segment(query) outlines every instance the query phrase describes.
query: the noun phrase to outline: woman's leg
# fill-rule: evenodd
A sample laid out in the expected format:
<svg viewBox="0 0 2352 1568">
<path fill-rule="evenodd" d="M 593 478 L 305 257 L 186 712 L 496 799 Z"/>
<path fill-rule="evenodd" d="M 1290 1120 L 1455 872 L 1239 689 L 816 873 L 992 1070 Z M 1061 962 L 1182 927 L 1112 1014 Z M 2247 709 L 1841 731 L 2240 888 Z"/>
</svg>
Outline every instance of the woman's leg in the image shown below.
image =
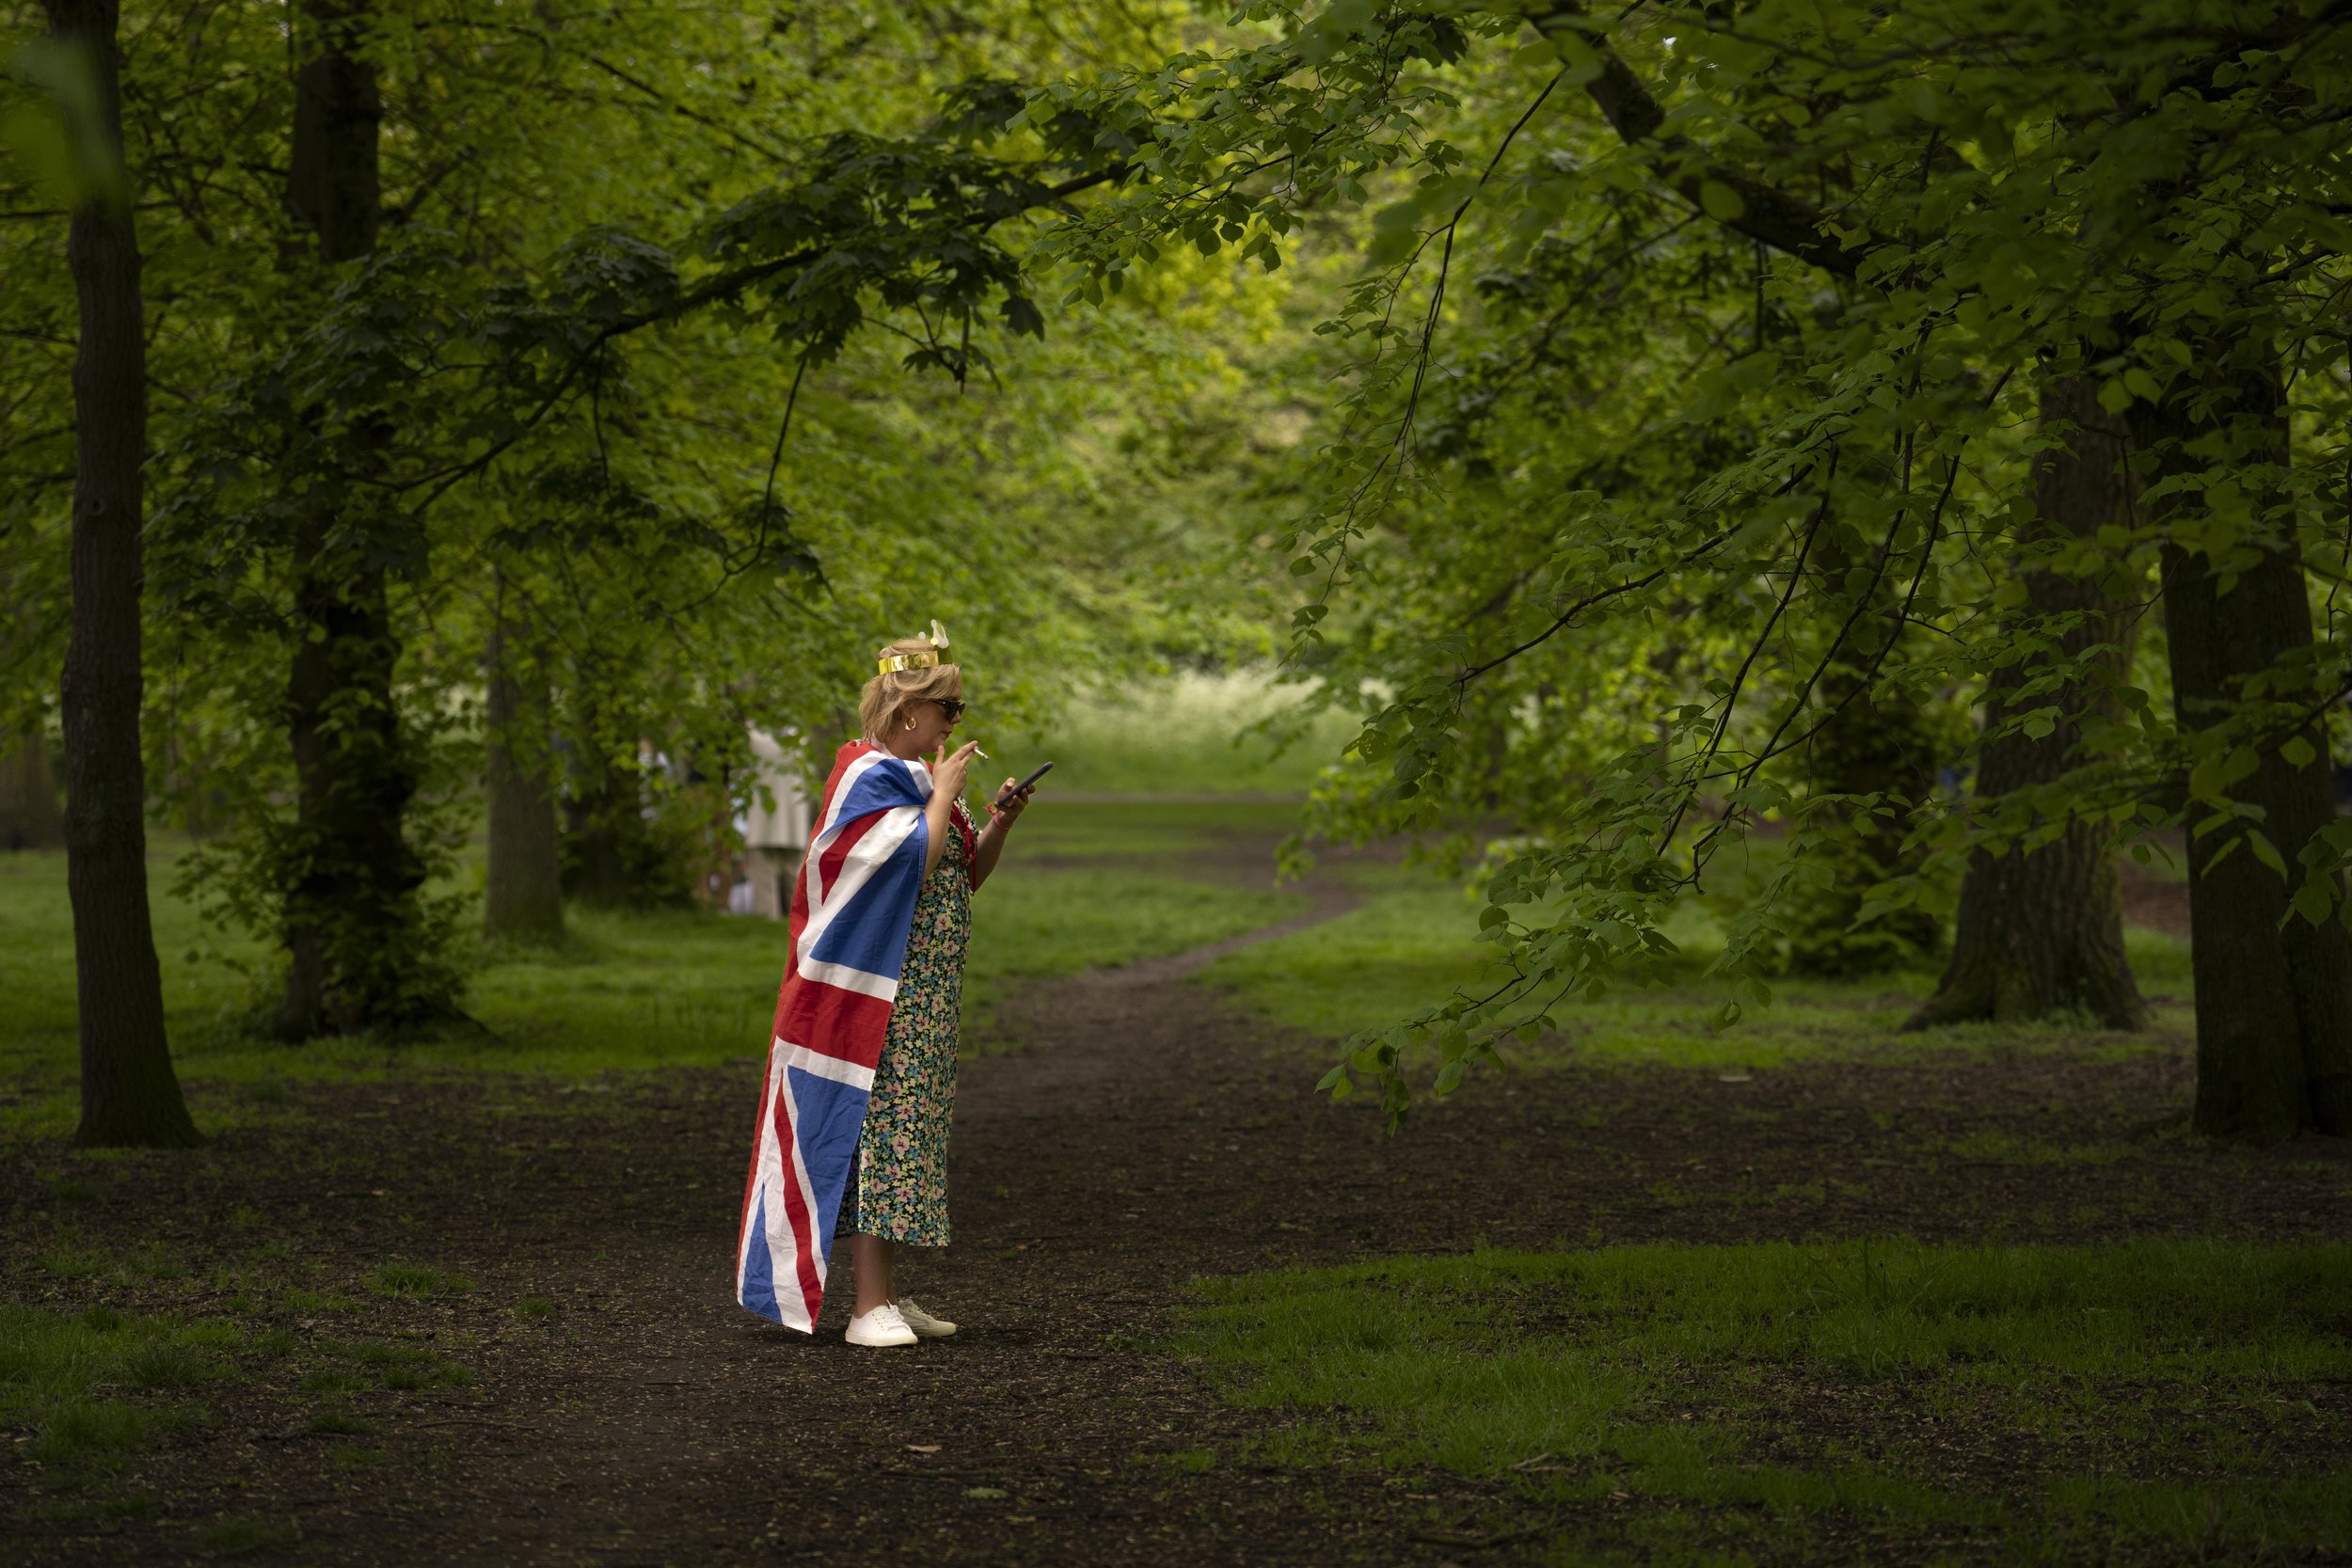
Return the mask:
<svg viewBox="0 0 2352 1568">
<path fill-rule="evenodd" d="M 855 1297 L 853 1315 L 862 1317 L 876 1307 L 895 1300 L 892 1274 L 893 1243 L 884 1238 L 853 1232 L 850 1248 Z"/>
</svg>

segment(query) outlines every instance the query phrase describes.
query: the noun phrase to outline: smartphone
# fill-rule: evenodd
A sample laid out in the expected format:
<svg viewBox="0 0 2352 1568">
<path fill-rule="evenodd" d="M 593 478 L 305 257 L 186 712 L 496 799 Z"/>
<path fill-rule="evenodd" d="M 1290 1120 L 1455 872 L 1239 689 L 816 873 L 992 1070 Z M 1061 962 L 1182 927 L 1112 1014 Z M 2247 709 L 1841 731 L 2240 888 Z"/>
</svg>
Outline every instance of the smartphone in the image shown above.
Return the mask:
<svg viewBox="0 0 2352 1568">
<path fill-rule="evenodd" d="M 1000 809 L 1014 798 L 1029 789 L 1047 772 L 1055 767 L 1054 761 L 1047 761 L 1012 787 L 1001 793 L 993 803 Z"/>
</svg>

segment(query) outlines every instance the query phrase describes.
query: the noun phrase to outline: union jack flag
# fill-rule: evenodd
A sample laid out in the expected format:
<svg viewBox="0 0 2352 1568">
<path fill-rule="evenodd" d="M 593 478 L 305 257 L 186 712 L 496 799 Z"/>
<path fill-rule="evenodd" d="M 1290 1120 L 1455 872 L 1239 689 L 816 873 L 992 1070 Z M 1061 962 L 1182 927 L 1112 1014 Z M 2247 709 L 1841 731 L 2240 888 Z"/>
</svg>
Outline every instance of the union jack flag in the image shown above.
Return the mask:
<svg viewBox="0 0 2352 1568">
<path fill-rule="evenodd" d="M 928 852 L 929 769 L 860 740 L 839 750 L 793 896 L 789 917 L 790 955 L 779 998 L 742 1212 L 737 1269 L 737 1298 L 744 1307 L 780 1324 L 812 1333 L 821 1301 L 830 1249 L 894 1002 Z"/>
</svg>

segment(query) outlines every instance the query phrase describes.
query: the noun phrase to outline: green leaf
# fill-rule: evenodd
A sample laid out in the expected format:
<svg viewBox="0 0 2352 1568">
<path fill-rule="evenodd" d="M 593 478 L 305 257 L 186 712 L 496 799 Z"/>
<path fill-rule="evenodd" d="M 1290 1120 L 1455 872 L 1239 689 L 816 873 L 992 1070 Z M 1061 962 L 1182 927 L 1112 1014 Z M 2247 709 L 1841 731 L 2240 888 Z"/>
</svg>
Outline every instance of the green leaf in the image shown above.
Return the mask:
<svg viewBox="0 0 2352 1568">
<path fill-rule="evenodd" d="M 1739 192 L 1727 184 L 1712 180 L 1701 181 L 1699 192 L 1700 204 L 1706 214 L 1719 222 L 1729 224 L 1738 221 L 1746 212 L 1745 201 Z"/>
<path fill-rule="evenodd" d="M 2282 876 L 2286 873 L 2286 863 L 2278 849 L 2260 830 L 2249 827 L 2246 834 L 2249 849 L 2263 864 Z"/>
</svg>

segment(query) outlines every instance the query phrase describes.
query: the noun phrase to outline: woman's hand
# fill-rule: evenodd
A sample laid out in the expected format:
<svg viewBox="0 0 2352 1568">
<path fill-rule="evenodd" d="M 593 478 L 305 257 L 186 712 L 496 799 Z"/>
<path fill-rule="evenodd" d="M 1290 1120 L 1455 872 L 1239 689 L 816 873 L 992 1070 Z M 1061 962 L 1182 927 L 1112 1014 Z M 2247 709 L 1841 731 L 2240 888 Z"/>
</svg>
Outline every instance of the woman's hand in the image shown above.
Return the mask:
<svg viewBox="0 0 2352 1568">
<path fill-rule="evenodd" d="M 1009 828 L 1028 804 L 1030 792 L 1025 790 L 1011 797 L 1001 805 L 993 800 L 987 804 L 992 819 L 992 826 L 1002 832 Z M 1002 797 L 1017 784 L 1017 779 L 1008 777 L 998 790 L 998 796 Z"/>
<path fill-rule="evenodd" d="M 970 758 L 978 750 L 977 742 L 968 742 L 949 754 L 944 742 L 930 765 L 932 783 L 931 800 L 934 804 L 954 802 L 964 794 L 966 771 Z"/>
</svg>

